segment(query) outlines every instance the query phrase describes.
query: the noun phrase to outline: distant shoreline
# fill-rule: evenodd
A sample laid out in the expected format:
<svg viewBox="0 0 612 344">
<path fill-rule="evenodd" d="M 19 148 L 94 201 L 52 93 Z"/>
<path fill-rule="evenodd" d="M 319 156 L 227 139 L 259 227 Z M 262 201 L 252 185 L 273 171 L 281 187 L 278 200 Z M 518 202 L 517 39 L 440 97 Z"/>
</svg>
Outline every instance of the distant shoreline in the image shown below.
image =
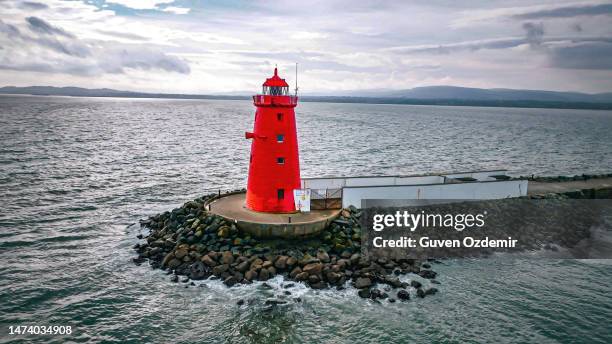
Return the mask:
<svg viewBox="0 0 612 344">
<path fill-rule="evenodd" d="M 612 110 L 612 103 L 588 102 L 548 101 L 526 100 L 482 100 L 460 99 L 416 99 L 393 97 L 368 97 L 346 96 L 300 96 L 300 100 L 306 102 L 341 103 L 401 105 L 422 105 L 445 106 L 488 107 L 528 108 L 572 109 L 595 110 Z M 62 93 L 22 92 L 4 92 L 0 91 L 0 95 L 7 96 L 52 96 L 110 98 L 157 99 L 212 100 L 250 100 L 251 96 L 235 95 L 208 95 L 174 94 L 144 93 L 109 90 L 108 94 L 93 93 L 89 94 L 77 94 L 69 92 Z"/>
</svg>

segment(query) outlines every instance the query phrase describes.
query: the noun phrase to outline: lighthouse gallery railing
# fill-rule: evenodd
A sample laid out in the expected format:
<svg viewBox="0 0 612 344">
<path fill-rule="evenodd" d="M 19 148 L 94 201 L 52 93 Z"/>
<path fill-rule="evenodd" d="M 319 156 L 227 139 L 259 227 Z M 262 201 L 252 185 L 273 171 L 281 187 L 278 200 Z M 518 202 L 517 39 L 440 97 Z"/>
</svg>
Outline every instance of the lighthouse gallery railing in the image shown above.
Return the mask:
<svg viewBox="0 0 612 344">
<path fill-rule="evenodd" d="M 297 106 L 298 96 L 292 96 L 288 95 L 284 96 L 270 95 L 253 95 L 253 101 L 255 105 L 268 105 L 291 106 Z"/>
</svg>

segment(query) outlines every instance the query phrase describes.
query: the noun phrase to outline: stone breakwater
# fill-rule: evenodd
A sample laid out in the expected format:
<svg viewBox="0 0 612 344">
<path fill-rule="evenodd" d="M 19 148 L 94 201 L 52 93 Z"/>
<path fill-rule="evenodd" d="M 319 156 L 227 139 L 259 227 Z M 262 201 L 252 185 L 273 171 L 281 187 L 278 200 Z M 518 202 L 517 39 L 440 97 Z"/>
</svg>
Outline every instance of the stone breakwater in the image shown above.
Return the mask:
<svg viewBox="0 0 612 344">
<path fill-rule="evenodd" d="M 279 274 L 289 281 L 301 282 L 313 289 L 337 288 L 342 290 L 349 283 L 358 289 L 358 295 L 364 298 L 385 299 L 390 302 L 410 300 L 409 290 L 419 297 L 435 294 L 438 290 L 433 287 L 427 288 L 414 279 L 409 283 L 400 281 L 398 276 L 414 273 L 437 284 L 435 271 L 431 270 L 430 264 L 411 259 L 393 260 L 382 258 L 373 261 L 361 256 L 361 241 L 362 229 L 360 225 L 361 211 L 353 207 L 342 210 L 340 216 L 327 228 L 315 237 L 295 241 L 284 239 L 257 239 L 241 233 L 235 225 L 221 217 L 206 211 L 206 204 L 217 195 L 211 194 L 191 201 L 178 208 L 151 217 L 141 222 L 141 226 L 149 230 L 147 235 L 139 234 L 137 238 L 145 240 L 133 246 L 139 256 L 133 259 L 137 265 L 148 261 L 151 267 L 167 271 L 171 281 L 176 282 L 180 279 L 187 286 L 194 285 L 193 280 L 220 279 L 228 288 L 238 284 L 250 284 L 256 281 L 265 281 Z M 382 290 L 375 288 L 378 283 Z"/>
</svg>

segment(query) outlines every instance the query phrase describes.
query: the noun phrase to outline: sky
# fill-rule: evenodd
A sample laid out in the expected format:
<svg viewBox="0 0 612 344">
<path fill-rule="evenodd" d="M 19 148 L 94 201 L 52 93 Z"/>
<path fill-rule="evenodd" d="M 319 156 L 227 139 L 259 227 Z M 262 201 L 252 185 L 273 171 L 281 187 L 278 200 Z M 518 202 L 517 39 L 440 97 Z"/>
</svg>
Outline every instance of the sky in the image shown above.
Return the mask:
<svg viewBox="0 0 612 344">
<path fill-rule="evenodd" d="M 446 85 L 485 88 L 506 88 L 588 92 L 612 92 L 612 1 L 540 1 L 496 0 L 366 1 L 356 0 L 288 1 L 112 0 L 62 1 L 58 0 L 0 0 L 0 86 L 28 86 L 32 85 L 73 86 L 151 92 L 204 94 L 238 92 L 254 93 L 260 91 L 261 84 L 278 65 L 280 75 L 293 86 L 296 62 L 299 67 L 299 91 L 308 94 L 332 94 L 351 90 L 404 89 L 423 86 Z"/>
</svg>

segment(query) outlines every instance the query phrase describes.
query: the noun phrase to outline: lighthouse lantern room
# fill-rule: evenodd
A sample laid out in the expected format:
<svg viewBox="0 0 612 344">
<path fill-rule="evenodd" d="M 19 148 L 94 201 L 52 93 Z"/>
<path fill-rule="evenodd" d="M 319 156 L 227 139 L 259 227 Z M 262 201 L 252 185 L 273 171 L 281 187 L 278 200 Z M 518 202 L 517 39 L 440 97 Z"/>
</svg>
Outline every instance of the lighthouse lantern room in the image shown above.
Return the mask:
<svg viewBox="0 0 612 344">
<path fill-rule="evenodd" d="M 273 213 L 290 213 L 295 212 L 295 206 L 293 198 L 293 190 L 300 188 L 300 178 L 298 144 L 294 109 L 297 105 L 297 96 L 289 95 L 289 86 L 286 81 L 278 76 L 277 68 L 274 68 L 274 75 L 263 83 L 262 94 L 252 96 L 256 108 L 253 132 L 246 132 L 245 137 L 252 140 L 246 196 L 246 207 L 253 211 Z"/>
</svg>

